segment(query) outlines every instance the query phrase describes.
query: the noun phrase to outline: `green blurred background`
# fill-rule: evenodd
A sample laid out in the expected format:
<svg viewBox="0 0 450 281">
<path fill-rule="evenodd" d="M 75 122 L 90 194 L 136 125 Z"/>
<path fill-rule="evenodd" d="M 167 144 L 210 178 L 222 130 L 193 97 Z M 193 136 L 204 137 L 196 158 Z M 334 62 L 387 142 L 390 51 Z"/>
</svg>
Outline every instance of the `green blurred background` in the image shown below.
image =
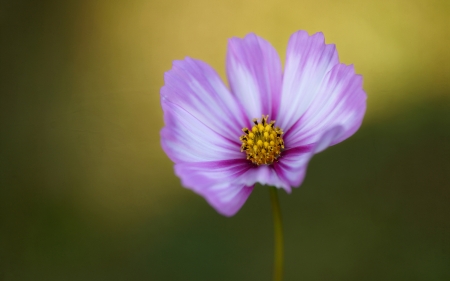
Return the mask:
<svg viewBox="0 0 450 281">
<path fill-rule="evenodd" d="M 159 132 L 163 125 L 159 97 L 164 72 L 170 69 L 173 60 L 189 56 L 208 62 L 225 78 L 225 57 L 228 38 L 254 32 L 271 42 L 284 60 L 288 38 L 295 30 L 323 31 L 328 43 L 336 43 L 342 63 L 355 63 L 356 70 L 364 76 L 364 87 L 368 95 L 368 111 L 362 127 L 352 138 L 318 155 L 311 161 L 305 183 L 290 195 L 280 192 L 285 228 L 286 258 L 286 280 L 450 280 L 450 1 L 330 1 L 205 1 L 41 1 L 7 0 L 0 3 L 1 44 L 0 49 L 0 280 L 270 280 L 272 267 L 272 222 L 267 187 L 258 186 L 241 211 L 231 219 L 220 216 L 200 197 L 183 188 L 173 172 L 173 165 L 160 148 Z"/>
</svg>

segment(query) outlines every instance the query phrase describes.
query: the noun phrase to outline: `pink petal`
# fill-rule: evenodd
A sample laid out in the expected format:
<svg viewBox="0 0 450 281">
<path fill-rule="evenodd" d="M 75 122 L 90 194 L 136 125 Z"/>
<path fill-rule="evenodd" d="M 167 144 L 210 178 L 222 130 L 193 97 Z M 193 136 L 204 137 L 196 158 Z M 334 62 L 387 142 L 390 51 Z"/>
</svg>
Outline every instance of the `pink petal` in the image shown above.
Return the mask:
<svg viewBox="0 0 450 281">
<path fill-rule="evenodd" d="M 241 129 L 245 124 L 247 117 L 245 116 L 242 108 L 235 98 L 225 86 L 216 72 L 210 66 L 203 62 L 189 58 L 181 61 L 174 61 L 172 69 L 164 74 L 165 84 L 161 89 L 161 98 L 177 105 L 182 108 L 210 129 L 233 142 L 239 143 L 239 137 L 242 133 Z"/>
<path fill-rule="evenodd" d="M 249 185 L 253 184 L 257 182 L 263 185 L 267 185 L 285 189 L 286 191 L 290 193 L 291 187 L 288 182 L 284 179 L 279 177 L 273 165 L 261 165 L 257 167 L 255 166 L 249 169 L 235 181 L 239 183 L 245 185 Z"/>
<path fill-rule="evenodd" d="M 315 144 L 311 145 L 299 146 L 291 148 L 287 148 L 283 153 L 279 161 L 273 164 L 273 168 L 279 178 L 289 186 L 295 187 L 299 187 L 303 181 L 306 174 L 307 166 L 312 156 L 320 150 L 328 147 L 336 135 L 340 134 L 342 130 L 342 127 L 334 127 L 325 132 L 317 139 Z M 285 188 L 288 193 L 291 190 Z"/>
<path fill-rule="evenodd" d="M 182 180 L 182 184 L 205 198 L 209 204 L 217 210 L 221 214 L 227 216 L 232 216 L 243 206 L 253 189 L 254 182 L 249 186 L 236 182 L 235 179 L 238 178 L 251 168 L 248 161 L 244 159 L 232 160 L 216 161 L 197 163 L 182 163 L 174 165 L 176 173 Z"/>
<path fill-rule="evenodd" d="M 334 45 L 325 45 L 323 33 L 316 33 L 310 37 L 306 31 L 298 31 L 291 36 L 288 44 L 286 62 L 283 80 L 279 118 L 277 125 L 286 131 L 297 122 L 315 98 L 318 90 L 327 72 L 331 70 L 333 66 L 339 63 L 338 56 Z"/>
<path fill-rule="evenodd" d="M 248 120 L 248 127 L 253 118 L 260 118 L 262 114 L 269 115 L 271 119 L 276 119 L 277 117 L 280 100 L 280 95 L 282 75 L 281 64 L 277 52 L 268 42 L 252 33 L 247 35 L 244 39 L 237 38 L 233 38 L 229 40 L 227 56 L 227 73 L 231 89 L 233 93 L 242 105 Z"/>
<path fill-rule="evenodd" d="M 288 149 L 284 151 L 281 158 L 278 162 L 273 165 L 275 171 L 279 177 L 291 187 L 298 187 L 302 183 L 306 173 L 307 164 L 312 156 L 312 147 L 308 146 L 304 146 L 302 147 L 297 147 Z M 291 190 L 286 190 L 290 193 Z"/>
<path fill-rule="evenodd" d="M 366 108 L 366 95 L 362 88 L 362 77 L 355 74 L 353 66 L 347 66 L 342 64 L 338 64 L 325 76 L 316 94 L 314 99 L 302 116 L 290 129 L 285 135 L 285 143 L 293 147 L 315 144 L 315 153 L 322 151 L 327 147 L 340 142 L 351 136 L 361 125 Z M 318 140 L 322 140 L 319 146 Z"/>
<path fill-rule="evenodd" d="M 180 106 L 168 100 L 163 97 L 161 102 L 164 113 L 164 120 L 166 125 L 161 132 L 161 142 L 163 149 L 172 161 L 176 163 L 183 162 L 197 162 L 214 161 L 228 159 L 237 159 L 241 158 L 245 159 L 245 155 L 240 152 L 240 144 L 229 140 L 213 130 L 200 121 L 189 112 Z"/>
<path fill-rule="evenodd" d="M 242 133 L 241 128 L 246 125 L 247 119 L 235 98 L 225 87 L 215 72 L 207 64 L 188 58 L 183 61 L 175 61 L 172 69 L 165 76 L 165 84 L 161 91 L 161 103 L 164 113 L 165 126 L 161 132 L 161 143 L 164 150 L 171 160 L 175 162 L 175 171 L 180 178 L 184 186 L 203 196 L 219 213 L 228 216 L 234 215 L 243 205 L 253 189 L 253 184 L 247 186 L 239 183 L 234 180 L 251 168 L 251 163 L 246 160 L 244 153 L 240 152 L 240 143 L 239 138 Z"/>
</svg>

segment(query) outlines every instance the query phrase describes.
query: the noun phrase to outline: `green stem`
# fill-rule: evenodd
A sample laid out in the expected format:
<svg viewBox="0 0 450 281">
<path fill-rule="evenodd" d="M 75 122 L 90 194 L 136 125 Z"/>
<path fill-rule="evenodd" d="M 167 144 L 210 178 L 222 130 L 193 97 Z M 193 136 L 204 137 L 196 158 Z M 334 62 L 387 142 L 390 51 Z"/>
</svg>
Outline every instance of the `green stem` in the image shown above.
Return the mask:
<svg viewBox="0 0 450 281">
<path fill-rule="evenodd" d="M 273 281 L 282 281 L 283 273 L 283 231 L 281 213 L 277 192 L 277 190 L 274 186 L 269 188 L 273 215 L 274 225 L 274 268 Z"/>
</svg>

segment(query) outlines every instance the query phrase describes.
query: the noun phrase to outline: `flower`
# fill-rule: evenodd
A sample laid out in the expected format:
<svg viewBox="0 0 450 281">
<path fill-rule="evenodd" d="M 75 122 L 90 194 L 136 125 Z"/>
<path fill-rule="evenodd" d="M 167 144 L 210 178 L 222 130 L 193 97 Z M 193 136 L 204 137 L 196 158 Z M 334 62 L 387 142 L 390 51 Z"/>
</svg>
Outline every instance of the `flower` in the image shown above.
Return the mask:
<svg viewBox="0 0 450 281">
<path fill-rule="evenodd" d="M 306 31 L 298 31 L 291 36 L 287 48 L 286 64 L 283 73 L 280 60 L 276 51 L 268 42 L 252 33 L 243 38 L 233 38 L 229 40 L 226 62 L 226 67 L 230 88 L 226 87 L 216 72 L 207 63 L 186 57 L 183 61 L 173 61 L 173 68 L 164 75 L 165 84 L 161 89 L 161 103 L 164 114 L 165 127 L 161 130 L 161 143 L 164 151 L 175 164 L 175 172 L 181 179 L 182 185 L 204 197 L 210 205 L 223 215 L 232 216 L 239 210 L 248 198 L 257 182 L 283 189 L 290 193 L 292 187 L 298 187 L 304 179 L 308 162 L 313 155 L 348 138 L 360 127 L 366 108 L 366 95 L 362 87 L 362 77 L 355 74 L 353 65 L 341 64 L 334 44 L 325 44 L 323 33 L 317 33 L 310 37 Z"/>
</svg>

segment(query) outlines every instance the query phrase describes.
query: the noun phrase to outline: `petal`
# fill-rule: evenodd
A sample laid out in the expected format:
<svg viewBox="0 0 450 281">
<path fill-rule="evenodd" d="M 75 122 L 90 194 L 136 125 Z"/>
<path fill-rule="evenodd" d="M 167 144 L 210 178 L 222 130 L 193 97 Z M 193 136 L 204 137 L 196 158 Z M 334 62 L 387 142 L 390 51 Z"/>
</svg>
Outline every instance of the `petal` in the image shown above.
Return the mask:
<svg viewBox="0 0 450 281">
<path fill-rule="evenodd" d="M 313 154 L 311 146 L 301 146 L 299 147 L 291 148 L 284 151 L 281 158 L 278 162 L 274 164 L 274 169 L 280 179 L 287 183 L 289 186 L 296 187 L 300 186 L 306 174 L 307 165 L 309 161 Z"/>
<path fill-rule="evenodd" d="M 209 204 L 217 210 L 221 214 L 227 216 L 232 216 L 242 207 L 253 189 L 253 184 L 247 186 L 236 182 L 233 180 L 244 174 L 250 167 L 249 163 L 243 158 L 238 160 L 234 160 L 214 161 L 198 163 L 182 163 L 174 165 L 176 173 L 182 180 L 182 184 L 205 198 Z"/>
<path fill-rule="evenodd" d="M 308 163 L 314 154 L 317 153 L 317 149 L 323 147 L 328 147 L 331 141 L 336 134 L 339 134 L 342 129 L 341 127 L 334 127 L 321 136 L 314 145 L 308 145 L 289 148 L 284 151 L 278 162 L 274 163 L 273 169 L 277 174 L 279 178 L 289 186 L 295 187 L 299 187 L 303 181 L 305 177 Z M 285 190 L 290 193 L 290 188 Z"/>
<path fill-rule="evenodd" d="M 278 161 L 270 165 L 261 165 L 257 167 L 253 166 L 244 173 L 236 178 L 236 182 L 245 185 L 252 185 L 257 182 L 264 185 L 274 186 L 278 188 L 282 188 L 290 194 L 292 186 L 299 186 L 305 174 L 307 164 L 313 153 L 312 146 L 305 146 L 303 147 L 298 147 L 289 149 L 284 151 Z"/>
<path fill-rule="evenodd" d="M 275 186 L 276 187 L 285 189 L 289 194 L 291 191 L 291 186 L 284 178 L 280 178 L 275 169 L 274 170 L 274 165 L 261 165 L 257 167 L 253 167 L 247 170 L 244 174 L 240 176 L 237 180 L 238 184 L 249 185 L 254 184 L 257 182 L 263 185 Z"/>
<path fill-rule="evenodd" d="M 282 76 L 281 65 L 280 60 L 276 51 L 268 42 L 252 33 L 247 35 L 244 39 L 237 38 L 233 38 L 229 40 L 227 55 L 227 74 L 232 92 L 242 105 L 246 114 L 249 127 L 252 119 L 261 117 L 262 114 L 269 115 L 272 120 L 277 117 L 280 100 L 280 96 Z"/>
<path fill-rule="evenodd" d="M 361 125 L 366 108 L 366 95 L 362 88 L 362 77 L 355 74 L 353 66 L 347 66 L 342 64 L 338 64 L 328 73 L 322 82 L 313 101 L 309 106 L 306 111 L 290 130 L 285 135 L 285 141 L 287 146 L 293 147 L 314 144 L 315 153 L 322 151 L 327 147 L 340 142 L 351 136 Z"/>
<path fill-rule="evenodd" d="M 183 108 L 167 99 L 163 96 L 161 102 L 164 113 L 164 121 L 166 125 L 161 132 L 161 142 L 163 149 L 172 161 L 176 163 L 183 162 L 196 162 L 215 161 L 220 160 L 246 158 L 240 151 L 240 144 L 229 140 L 216 132 L 207 126 Z"/>
<path fill-rule="evenodd" d="M 291 36 L 288 44 L 286 62 L 283 80 L 281 97 L 280 112 L 280 116 L 277 125 L 287 131 L 304 113 L 314 99 L 321 84 L 327 72 L 331 70 L 333 66 L 339 63 L 338 56 L 334 45 L 325 45 L 323 33 L 316 33 L 310 37 L 306 31 L 298 31 Z"/>
<path fill-rule="evenodd" d="M 165 76 L 165 84 L 161 91 L 161 103 L 164 113 L 165 126 L 161 132 L 161 145 L 171 160 L 175 162 L 175 171 L 180 178 L 184 186 L 203 196 L 219 213 L 228 216 L 234 215 L 243 205 L 253 189 L 252 185 L 247 186 L 235 183 L 235 179 L 250 168 L 249 162 L 245 159 L 245 154 L 240 152 L 240 145 L 239 137 L 242 133 L 241 128 L 246 125 L 247 118 L 234 97 L 225 87 L 215 72 L 207 64 L 187 58 L 182 61 L 175 61 L 172 69 Z"/>
<path fill-rule="evenodd" d="M 188 112 L 206 126 L 215 132 L 230 140 L 239 143 L 239 137 L 242 133 L 241 130 L 246 124 L 247 119 L 243 110 L 235 98 L 225 86 L 216 72 L 210 66 L 203 62 L 189 58 L 181 61 L 174 61 L 172 69 L 165 73 L 165 84 L 161 89 L 161 98 L 167 101 L 174 103 Z"/>
</svg>

